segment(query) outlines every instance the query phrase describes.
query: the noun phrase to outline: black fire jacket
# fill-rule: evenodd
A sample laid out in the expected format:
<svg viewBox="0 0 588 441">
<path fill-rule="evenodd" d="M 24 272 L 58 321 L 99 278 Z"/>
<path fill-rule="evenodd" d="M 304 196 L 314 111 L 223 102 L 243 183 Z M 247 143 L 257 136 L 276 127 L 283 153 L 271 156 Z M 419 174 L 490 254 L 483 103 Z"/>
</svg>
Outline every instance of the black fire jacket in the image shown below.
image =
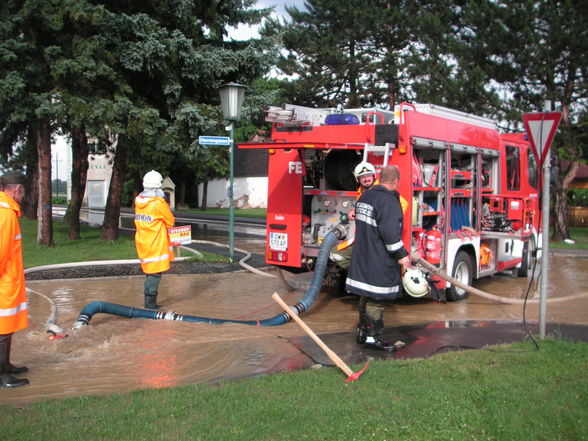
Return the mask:
<svg viewBox="0 0 588 441">
<path fill-rule="evenodd" d="M 398 192 L 389 190 L 381 185 L 377 185 L 371 190 L 363 193 L 356 205 L 355 211 L 356 233 L 354 246 L 346 284 L 346 290 L 352 293 L 378 299 L 396 300 L 402 289 L 401 268 L 397 261 L 408 255 L 402 240 L 403 215 Z"/>
</svg>

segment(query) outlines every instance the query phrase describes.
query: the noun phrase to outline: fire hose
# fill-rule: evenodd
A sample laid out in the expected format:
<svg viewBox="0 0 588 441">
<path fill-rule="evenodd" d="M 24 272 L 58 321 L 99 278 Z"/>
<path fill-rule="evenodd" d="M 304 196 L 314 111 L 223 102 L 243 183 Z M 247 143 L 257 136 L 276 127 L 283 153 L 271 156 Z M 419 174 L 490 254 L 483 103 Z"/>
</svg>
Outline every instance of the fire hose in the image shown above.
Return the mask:
<svg viewBox="0 0 588 441">
<path fill-rule="evenodd" d="M 432 274 L 445 280 L 453 285 L 466 291 L 473 295 L 485 298 L 496 302 L 521 305 L 525 303 L 525 299 L 518 299 L 506 298 L 492 294 L 486 292 L 465 284 L 447 274 L 439 268 L 433 265 L 417 255 L 412 254 L 411 259 L 424 268 Z M 576 295 L 547 299 L 547 302 L 554 303 L 580 298 L 588 296 L 588 292 Z M 531 299 L 526 301 L 527 304 L 532 303 L 539 303 L 540 299 Z"/>
<path fill-rule="evenodd" d="M 105 313 L 130 318 L 142 318 L 158 320 L 168 320 L 205 323 L 212 324 L 221 324 L 230 323 L 257 326 L 280 326 L 292 320 L 292 314 L 298 315 L 310 309 L 315 301 L 321 289 L 331 249 L 337 242 L 345 237 L 346 233 L 345 227 L 339 224 L 330 231 L 323 239 L 316 261 L 311 283 L 303 298 L 296 304 L 290 307 L 291 313 L 283 312 L 273 317 L 261 320 L 240 320 L 211 318 L 181 314 L 171 311 L 157 311 L 131 307 L 113 303 L 98 301 L 87 304 L 82 310 L 72 328 L 74 331 L 88 325 L 94 314 L 99 313 Z"/>
</svg>

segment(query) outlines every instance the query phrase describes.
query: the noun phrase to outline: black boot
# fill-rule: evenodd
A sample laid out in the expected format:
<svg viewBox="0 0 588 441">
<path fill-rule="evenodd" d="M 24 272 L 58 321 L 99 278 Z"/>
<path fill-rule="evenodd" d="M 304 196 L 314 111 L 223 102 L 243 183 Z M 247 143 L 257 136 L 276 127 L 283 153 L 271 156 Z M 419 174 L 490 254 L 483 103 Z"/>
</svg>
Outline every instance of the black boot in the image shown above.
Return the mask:
<svg viewBox="0 0 588 441">
<path fill-rule="evenodd" d="M 362 310 L 360 305 L 359 316 L 359 322 L 357 326 L 356 342 L 360 344 L 364 344 L 366 340 L 367 334 L 367 326 L 365 314 L 365 311 Z"/>
<path fill-rule="evenodd" d="M 397 348 L 392 344 L 387 343 L 382 340 L 383 324 L 383 320 L 374 320 L 368 318 L 367 322 L 368 322 L 367 334 L 366 341 L 364 345 L 365 348 L 382 351 L 390 352 L 394 352 Z"/>
<path fill-rule="evenodd" d="M 145 297 L 144 303 L 144 307 L 147 309 L 158 309 L 161 307 L 160 306 L 156 304 L 157 296 L 157 294 L 153 295 L 149 295 L 145 294 L 144 299 Z"/>
<path fill-rule="evenodd" d="M 7 353 L 7 372 L 10 374 L 17 374 L 15 375 L 22 374 L 28 372 L 28 368 L 25 366 L 18 367 L 13 365 L 10 361 L 11 346 L 12 340 L 12 334 L 10 334 L 10 335 L 7 339 L 7 344 L 8 348 Z"/>
<path fill-rule="evenodd" d="M 13 377 L 8 371 L 8 357 L 9 347 L 8 342 L 3 338 L 0 342 L 0 387 L 6 387 L 11 388 L 15 387 L 24 386 L 30 382 L 26 379 L 21 379 Z"/>
</svg>

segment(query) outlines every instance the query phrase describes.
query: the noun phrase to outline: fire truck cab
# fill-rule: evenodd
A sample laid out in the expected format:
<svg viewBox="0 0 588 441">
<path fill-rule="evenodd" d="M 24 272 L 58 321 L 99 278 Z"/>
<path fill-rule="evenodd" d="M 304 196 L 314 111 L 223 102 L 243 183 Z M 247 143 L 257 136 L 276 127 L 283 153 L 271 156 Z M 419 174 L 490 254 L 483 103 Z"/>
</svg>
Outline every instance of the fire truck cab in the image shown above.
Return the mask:
<svg viewBox="0 0 588 441">
<path fill-rule="evenodd" d="M 355 227 L 348 215 L 358 196 L 353 170 L 360 161 L 369 161 L 379 171 L 387 164 L 397 164 L 401 172 L 399 192 L 409 203 L 405 212 L 403 238 L 405 247 L 461 282 L 469 285 L 475 279 L 505 271 L 526 276 L 539 240 L 539 192 L 537 164 L 529 143 L 522 134 L 501 134 L 492 120 L 430 104 L 402 103 L 392 111 L 378 109 L 317 109 L 291 105 L 267 108 L 267 120 L 273 123 L 271 141 L 239 144 L 239 148 L 265 148 L 269 152 L 268 174 L 267 231 L 266 260 L 268 264 L 296 270 L 312 268 L 324 236 L 337 225 L 343 225 L 348 235 L 335 246 L 340 250 L 353 245 Z M 458 300 L 467 297 L 466 291 L 439 279 L 434 283 L 438 288 L 447 289 L 447 299 Z M 334 274 L 345 277 L 344 271 L 337 272 L 337 264 L 331 261 L 331 284 L 337 280 Z"/>
</svg>

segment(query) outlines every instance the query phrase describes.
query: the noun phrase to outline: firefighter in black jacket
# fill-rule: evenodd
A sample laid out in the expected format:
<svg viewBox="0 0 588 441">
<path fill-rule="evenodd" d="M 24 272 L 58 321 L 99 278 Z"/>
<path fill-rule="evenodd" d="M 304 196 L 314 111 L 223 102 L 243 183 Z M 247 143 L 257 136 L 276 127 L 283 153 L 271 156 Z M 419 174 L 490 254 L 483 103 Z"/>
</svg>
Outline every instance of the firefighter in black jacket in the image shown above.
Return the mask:
<svg viewBox="0 0 588 441">
<path fill-rule="evenodd" d="M 360 303 L 360 311 L 365 307 L 365 317 L 360 313 L 360 329 L 358 329 L 358 342 L 363 343 L 366 348 L 388 351 L 396 350 L 394 346 L 382 341 L 384 307 L 387 301 L 397 299 L 402 289 L 402 274 L 410 265 L 410 257 L 402 241 L 403 214 L 397 190 L 399 184 L 400 174 L 398 167 L 391 165 L 384 168 L 380 175 L 380 184 L 361 195 L 356 205 L 356 236 L 346 286 L 347 291 L 361 296 Z M 359 335 L 363 324 L 367 334 Z"/>
</svg>

